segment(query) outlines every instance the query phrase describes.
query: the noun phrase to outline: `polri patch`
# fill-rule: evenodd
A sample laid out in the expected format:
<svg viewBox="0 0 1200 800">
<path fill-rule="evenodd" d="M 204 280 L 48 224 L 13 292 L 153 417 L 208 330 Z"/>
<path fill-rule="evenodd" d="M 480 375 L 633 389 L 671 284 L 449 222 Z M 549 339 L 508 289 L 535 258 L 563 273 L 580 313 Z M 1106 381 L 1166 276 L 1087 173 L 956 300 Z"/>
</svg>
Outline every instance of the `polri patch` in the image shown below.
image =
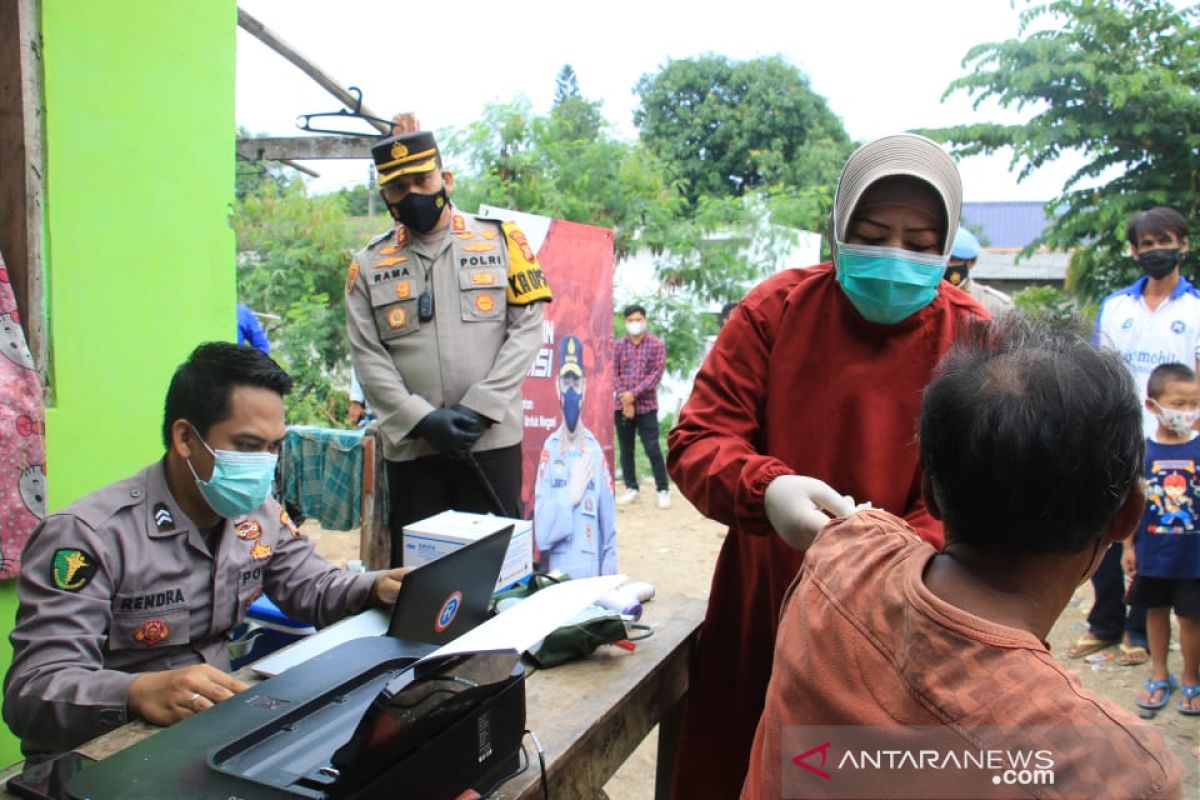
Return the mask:
<svg viewBox="0 0 1200 800">
<path fill-rule="evenodd" d="M 153 515 L 156 528 L 158 532 L 167 532 L 175 529 L 173 517 L 169 509 L 165 503 L 159 502 L 153 508 Z"/>
<path fill-rule="evenodd" d="M 94 577 L 98 570 L 98 561 L 91 555 L 82 550 L 74 548 L 60 548 L 53 554 L 51 569 L 51 580 L 55 587 L 63 591 L 76 592 L 85 587 Z"/>
<path fill-rule="evenodd" d="M 246 520 L 235 525 L 235 532 L 238 538 L 245 541 L 250 541 L 257 540 L 262 535 L 262 527 L 256 520 Z"/>
<path fill-rule="evenodd" d="M 165 621 L 157 618 L 148 620 L 143 623 L 134 631 L 133 636 L 134 640 L 142 644 L 149 646 L 153 646 L 166 639 L 170 636 L 170 628 Z"/>
<path fill-rule="evenodd" d="M 272 547 L 260 542 L 251 549 L 250 554 L 253 560 L 258 561 L 264 560 L 270 557 L 272 553 Z"/>
</svg>

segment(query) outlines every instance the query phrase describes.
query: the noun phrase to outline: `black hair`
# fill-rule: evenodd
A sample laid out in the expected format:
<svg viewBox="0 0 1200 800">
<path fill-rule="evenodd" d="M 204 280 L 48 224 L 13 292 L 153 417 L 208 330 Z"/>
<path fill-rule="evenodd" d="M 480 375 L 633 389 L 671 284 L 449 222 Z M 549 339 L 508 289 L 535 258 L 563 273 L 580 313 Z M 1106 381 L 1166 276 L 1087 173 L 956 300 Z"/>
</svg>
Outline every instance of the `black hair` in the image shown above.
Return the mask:
<svg viewBox="0 0 1200 800">
<path fill-rule="evenodd" d="M 1189 236 L 1189 226 L 1185 217 L 1176 209 L 1166 206 L 1160 206 L 1139 213 L 1130 219 L 1126 229 L 1126 237 L 1129 244 L 1136 248 L 1143 234 L 1149 233 L 1161 236 L 1165 233 L 1174 233 L 1177 239 L 1181 241 Z"/>
<path fill-rule="evenodd" d="M 719 320 L 721 324 L 725 323 L 731 315 L 734 309 L 736 309 L 739 303 L 735 301 L 733 302 L 727 302 L 722 308 L 719 315 Z"/>
<path fill-rule="evenodd" d="M 1167 363 L 1156 366 L 1149 376 L 1147 384 L 1147 397 L 1154 399 L 1161 397 L 1169 383 L 1176 382 L 1194 382 L 1198 379 L 1192 368 L 1180 363 Z"/>
<path fill-rule="evenodd" d="M 1094 544 L 1117 514 L 1133 483 L 1142 475 L 1144 451 L 1143 419 L 1131 375 L 1117 352 L 1092 347 L 1077 323 L 1058 324 L 1036 323 L 1013 313 L 990 323 L 977 322 L 968 329 L 939 366 L 937 378 L 925 389 L 918 425 L 920 460 L 945 524 L 947 541 L 961 542 L 979 550 L 1000 554 L 1076 553 Z"/>
<path fill-rule="evenodd" d="M 625 307 L 622 315 L 626 318 L 635 313 L 640 313 L 644 316 L 646 316 L 646 310 L 641 304 L 630 304 Z"/>
<path fill-rule="evenodd" d="M 229 417 L 231 392 L 234 387 L 245 386 L 269 389 L 285 397 L 292 389 L 292 379 L 272 358 L 254 348 L 225 342 L 209 342 L 199 345 L 174 372 L 166 396 L 162 432 L 164 446 L 169 449 L 171 445 L 171 428 L 176 420 L 186 419 L 194 426 L 201 437 L 206 437 L 211 426 Z"/>
</svg>

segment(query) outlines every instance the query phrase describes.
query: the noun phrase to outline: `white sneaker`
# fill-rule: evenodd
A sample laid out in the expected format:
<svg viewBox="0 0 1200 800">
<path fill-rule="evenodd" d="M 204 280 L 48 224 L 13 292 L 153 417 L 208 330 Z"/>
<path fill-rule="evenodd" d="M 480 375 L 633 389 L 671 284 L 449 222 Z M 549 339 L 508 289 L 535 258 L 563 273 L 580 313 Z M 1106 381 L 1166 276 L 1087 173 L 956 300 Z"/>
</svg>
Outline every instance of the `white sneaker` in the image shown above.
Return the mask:
<svg viewBox="0 0 1200 800">
<path fill-rule="evenodd" d="M 617 505 L 627 505 L 636 501 L 640 498 L 640 492 L 636 489 L 627 489 L 617 500 Z"/>
<path fill-rule="evenodd" d="M 659 509 L 668 509 L 671 505 L 671 500 L 669 490 L 657 491 L 657 505 Z"/>
</svg>

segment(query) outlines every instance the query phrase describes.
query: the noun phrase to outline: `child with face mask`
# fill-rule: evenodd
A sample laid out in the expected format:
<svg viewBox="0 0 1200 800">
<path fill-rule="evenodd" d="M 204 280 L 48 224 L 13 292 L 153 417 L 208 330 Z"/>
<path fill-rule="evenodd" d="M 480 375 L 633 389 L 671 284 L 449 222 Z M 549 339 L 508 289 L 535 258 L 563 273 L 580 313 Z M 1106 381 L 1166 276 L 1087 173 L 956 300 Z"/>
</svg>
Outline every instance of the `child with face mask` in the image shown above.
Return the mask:
<svg viewBox="0 0 1200 800">
<path fill-rule="evenodd" d="M 1146 610 L 1152 674 L 1136 698 L 1137 706 L 1153 712 L 1164 707 L 1177 687 L 1182 690 L 1177 709 L 1186 715 L 1200 715 L 1200 474 L 1200 441 L 1194 428 L 1200 416 L 1200 387 L 1193 369 L 1174 363 L 1157 366 L 1150 375 L 1145 406 L 1158 420 L 1157 432 L 1147 440 L 1145 467 L 1148 501 L 1139 529 L 1123 546 L 1122 566 L 1133 581 L 1129 594 L 1130 605 Z M 1179 622 L 1183 664 L 1182 685 L 1169 673 L 1170 611 L 1173 606 Z"/>
</svg>

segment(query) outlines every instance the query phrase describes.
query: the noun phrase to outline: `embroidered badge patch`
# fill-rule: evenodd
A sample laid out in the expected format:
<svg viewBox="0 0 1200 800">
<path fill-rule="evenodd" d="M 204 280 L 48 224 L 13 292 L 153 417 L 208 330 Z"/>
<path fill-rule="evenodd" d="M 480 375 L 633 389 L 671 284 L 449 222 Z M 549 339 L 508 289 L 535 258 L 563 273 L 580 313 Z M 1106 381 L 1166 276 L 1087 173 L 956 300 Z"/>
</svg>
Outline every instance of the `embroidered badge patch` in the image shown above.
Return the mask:
<svg viewBox="0 0 1200 800">
<path fill-rule="evenodd" d="M 396 285 L 396 294 L 398 299 L 408 299 L 411 295 L 411 281 L 399 281 Z"/>
<path fill-rule="evenodd" d="M 258 561 L 264 560 L 270 557 L 272 553 L 272 547 L 260 542 L 251 549 L 250 554 L 253 560 Z"/>
<path fill-rule="evenodd" d="M 456 214 L 452 218 L 452 230 L 456 232 L 461 232 L 466 230 L 465 218 L 460 215 Z"/>
<path fill-rule="evenodd" d="M 407 244 L 409 236 L 406 226 L 398 226 L 396 230 L 396 247 L 402 247 Z"/>
<path fill-rule="evenodd" d="M 476 298 L 475 302 L 475 306 L 477 310 L 483 313 L 489 313 L 495 309 L 495 302 L 490 295 L 483 294 Z"/>
<path fill-rule="evenodd" d="M 346 292 L 350 293 L 353 289 L 359 274 L 359 266 L 356 261 L 353 260 L 348 270 L 347 279 Z"/>
<path fill-rule="evenodd" d="M 387 312 L 387 322 L 390 328 L 397 329 L 405 327 L 408 321 L 408 315 L 406 310 L 401 307 L 396 307 Z"/>
<path fill-rule="evenodd" d="M 256 520 L 246 520 L 235 525 L 235 532 L 238 538 L 245 541 L 257 540 L 262 535 L 262 527 Z"/>
<path fill-rule="evenodd" d="M 491 286 L 496 284 L 496 279 L 494 274 L 489 272 L 476 272 L 472 274 L 471 279 L 473 284 L 479 286 Z"/>
<path fill-rule="evenodd" d="M 395 266 L 406 263 L 409 259 L 405 256 L 396 256 L 394 257 L 382 259 L 375 263 L 374 268 L 379 269 Z"/>
<path fill-rule="evenodd" d="M 148 646 L 152 646 L 168 638 L 170 634 L 170 629 L 164 620 L 158 619 L 151 619 L 146 621 L 135 630 L 132 637 L 138 642 Z"/>
<path fill-rule="evenodd" d="M 469 252 L 487 252 L 494 251 L 496 247 L 494 244 L 482 242 L 478 242 L 463 246 L 464 251 Z"/>
<path fill-rule="evenodd" d="M 169 509 L 165 503 L 160 502 L 154 506 L 153 511 L 154 521 L 158 532 L 167 532 L 175 529 L 173 517 Z"/>
<path fill-rule="evenodd" d="M 52 559 L 51 572 L 51 580 L 55 587 L 64 591 L 77 592 L 86 586 L 94 577 L 98 569 L 98 563 L 94 557 L 82 550 L 71 548 L 63 548 L 55 551 Z"/>
</svg>

